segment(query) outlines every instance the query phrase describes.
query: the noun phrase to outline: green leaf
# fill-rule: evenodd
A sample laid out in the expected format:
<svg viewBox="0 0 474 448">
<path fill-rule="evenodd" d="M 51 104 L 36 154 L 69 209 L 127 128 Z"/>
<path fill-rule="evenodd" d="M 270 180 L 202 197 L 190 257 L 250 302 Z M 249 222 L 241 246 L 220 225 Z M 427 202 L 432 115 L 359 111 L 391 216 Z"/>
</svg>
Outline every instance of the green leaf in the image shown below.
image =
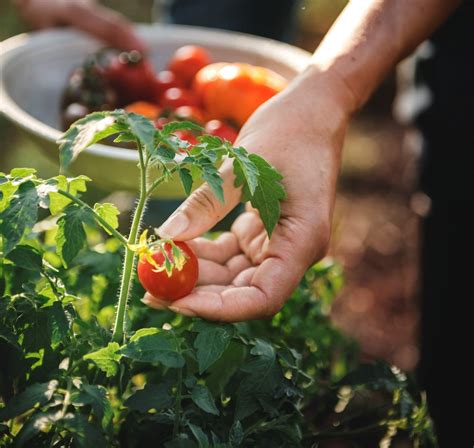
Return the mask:
<svg viewBox="0 0 474 448">
<path fill-rule="evenodd" d="M 0 424 L 0 436 L 7 434 L 10 434 L 10 431 L 8 425 L 2 424 Z"/>
<path fill-rule="evenodd" d="M 203 128 L 199 125 L 191 121 L 174 121 L 163 126 L 163 128 L 160 132 L 162 136 L 168 136 L 173 133 L 179 130 L 187 130 L 191 131 L 202 132 Z"/>
<path fill-rule="evenodd" d="M 255 356 L 248 363 L 241 367 L 241 371 L 249 374 L 242 380 L 237 391 L 236 418 L 241 420 L 246 417 L 254 413 L 259 408 L 259 402 L 267 400 L 273 397 L 273 393 L 280 383 L 282 377 L 280 368 L 277 359 L 275 349 L 269 342 L 259 339 L 257 339 L 250 353 Z"/>
<path fill-rule="evenodd" d="M 244 439 L 244 433 L 242 425 L 240 421 L 236 420 L 233 424 L 230 431 L 229 436 L 229 443 L 230 443 L 232 447 L 237 447 L 241 445 Z"/>
<path fill-rule="evenodd" d="M 143 148 L 151 154 L 154 148 L 155 136 L 158 132 L 151 120 L 141 115 L 133 113 L 128 113 L 125 118 L 124 123 L 132 134 L 137 138 Z M 121 122 L 123 117 L 120 117 Z"/>
<path fill-rule="evenodd" d="M 192 390 L 191 397 L 192 401 L 201 409 L 208 413 L 215 415 L 219 415 L 220 413 L 218 409 L 215 404 L 214 400 L 211 393 L 207 387 L 198 383 Z"/>
<path fill-rule="evenodd" d="M 112 228 L 116 229 L 118 226 L 118 216 L 120 213 L 116 206 L 111 203 L 97 203 L 94 205 L 94 209 L 98 215 L 108 223 Z M 105 231 L 110 234 L 109 230 L 104 227 Z"/>
<path fill-rule="evenodd" d="M 151 327 L 149 328 L 142 328 L 136 331 L 130 339 L 130 342 L 134 342 L 139 340 L 142 337 L 156 334 L 160 333 L 160 329 L 159 329 L 155 327 Z"/>
<path fill-rule="evenodd" d="M 0 339 L 1 339 L 12 346 L 13 347 L 20 352 L 22 351 L 22 350 L 15 335 L 9 328 L 5 327 L 0 329 Z"/>
<path fill-rule="evenodd" d="M 197 448 L 197 445 L 191 440 L 190 440 L 186 434 L 180 434 L 173 440 L 165 443 L 164 446 L 166 448 Z"/>
<path fill-rule="evenodd" d="M 191 423 L 188 423 L 188 426 L 196 439 L 198 443 L 198 447 L 201 448 L 210 448 L 209 440 L 207 436 L 201 428 Z"/>
<path fill-rule="evenodd" d="M 88 421 L 87 417 L 81 414 L 67 414 L 61 421 L 62 426 L 73 435 L 73 446 L 80 448 L 90 448 L 91 446 L 102 447 L 108 446 L 103 434 L 99 427 Z"/>
<path fill-rule="evenodd" d="M 161 145 L 154 149 L 150 160 L 152 164 L 160 163 L 163 165 L 169 164 L 169 163 L 173 162 L 176 155 L 176 152 L 179 148 L 174 149 L 174 144 L 172 149 L 168 147 Z M 168 142 L 168 140 L 165 141 Z"/>
<path fill-rule="evenodd" d="M 40 271 L 42 268 L 42 254 L 35 248 L 31 246 L 25 245 L 18 245 L 9 253 L 7 258 L 16 264 L 20 268 L 29 270 L 34 271 Z"/>
<path fill-rule="evenodd" d="M 70 317 L 66 313 L 59 301 L 55 301 L 51 306 L 43 309 L 47 312 L 48 318 L 48 327 L 51 337 L 51 342 L 54 344 L 58 343 L 64 340 L 68 334 L 72 323 Z"/>
<path fill-rule="evenodd" d="M 206 384 L 214 396 L 219 396 L 223 391 L 233 376 L 239 369 L 246 357 L 247 353 L 246 347 L 242 344 L 232 341 L 229 346 L 222 355 L 208 370 L 208 375 L 206 378 Z"/>
<path fill-rule="evenodd" d="M 41 406 L 47 403 L 52 397 L 58 386 L 58 380 L 52 380 L 47 383 L 34 384 L 25 389 L 22 393 L 16 395 L 8 402 L 4 408 L 0 409 L 0 421 L 6 421 L 11 419 L 24 413 L 37 405 Z"/>
<path fill-rule="evenodd" d="M 37 186 L 37 191 L 40 198 L 40 206 L 43 208 L 49 208 L 53 216 L 59 212 L 72 202 L 72 200 L 58 192 L 60 190 L 66 191 L 75 196 L 80 192 L 85 192 L 87 189 L 86 182 L 92 180 L 86 176 L 82 175 L 75 177 L 67 178 L 63 175 L 59 175 L 46 181 Z"/>
<path fill-rule="evenodd" d="M 242 174 L 245 178 L 247 187 L 248 187 L 250 195 L 253 196 L 258 185 L 259 179 L 259 171 L 257 167 L 254 162 L 250 159 L 247 151 L 242 147 L 232 148 L 230 153 L 233 158 L 234 156 L 234 170 L 237 164 L 238 168 Z"/>
<path fill-rule="evenodd" d="M 222 187 L 223 181 L 220 175 L 218 170 L 210 159 L 206 157 L 201 156 L 195 159 L 195 161 L 201 170 L 203 180 L 208 183 L 209 186 L 214 194 L 219 200 L 220 202 L 224 203 L 224 195 Z"/>
<path fill-rule="evenodd" d="M 7 255 L 20 241 L 28 229 L 31 229 L 36 222 L 38 212 L 37 208 L 39 199 L 33 182 L 28 181 L 20 185 L 10 202 L 8 207 L 4 211 L 0 213 L 0 233 L 3 238 L 3 249 L 4 255 Z"/>
<path fill-rule="evenodd" d="M 132 340 L 119 351 L 124 356 L 138 361 L 147 362 L 160 362 L 164 365 L 171 368 L 179 368 L 184 366 L 185 361 L 180 352 L 179 341 L 172 335 L 168 332 L 162 332 L 154 334 L 141 336 L 137 339 Z"/>
<path fill-rule="evenodd" d="M 32 168 L 26 168 L 22 167 L 24 168 L 13 168 L 10 173 L 11 178 L 22 178 L 29 177 L 37 173 L 36 169 Z"/>
<path fill-rule="evenodd" d="M 64 266 L 68 267 L 74 258 L 83 247 L 86 241 L 86 235 L 83 224 L 93 222 L 93 216 L 89 209 L 74 204 L 70 204 L 64 211 L 64 215 L 58 220 L 58 230 L 56 236 L 56 241 L 57 245 L 56 250 L 58 255 L 60 256 Z"/>
<path fill-rule="evenodd" d="M 191 192 L 193 183 L 193 179 L 191 174 L 189 170 L 186 168 L 180 168 L 179 171 L 179 175 L 186 195 L 189 195 Z"/>
<path fill-rule="evenodd" d="M 283 186 L 281 183 L 282 177 L 280 173 L 261 157 L 255 154 L 249 154 L 250 161 L 254 163 L 258 170 L 258 185 L 255 190 L 254 194 L 251 194 L 249 185 L 247 183 L 246 178 L 239 163 L 234 166 L 236 178 L 235 183 L 237 187 L 243 186 L 243 195 L 242 200 L 251 202 L 252 206 L 258 210 L 266 230 L 270 238 L 279 220 L 281 211 L 280 205 L 280 201 L 286 199 L 286 194 Z"/>
<path fill-rule="evenodd" d="M 148 383 L 143 389 L 137 391 L 125 401 L 125 405 L 134 410 L 141 412 L 147 412 L 152 409 L 161 410 L 168 408 L 173 405 L 175 400 L 172 395 L 171 397 L 169 385 L 165 383 L 157 384 L 152 384 Z"/>
<path fill-rule="evenodd" d="M 0 177 L 0 213 L 4 211 L 7 207 L 18 187 L 18 185 L 14 185 L 14 183 L 4 177 Z"/>
<path fill-rule="evenodd" d="M 98 420 L 104 429 L 107 429 L 113 418 L 113 411 L 107 395 L 107 389 L 100 385 L 91 385 L 82 383 L 80 388 L 80 392 L 79 396 L 75 398 L 74 404 L 79 403 L 83 405 L 91 405 Z"/>
<path fill-rule="evenodd" d="M 109 136 L 117 133 L 124 129 L 117 124 L 117 118 L 113 113 L 107 112 L 94 112 L 77 121 L 62 135 L 58 141 L 60 154 L 60 166 L 62 170 L 66 170 L 74 159 L 84 150 L 91 145 Z"/>
<path fill-rule="evenodd" d="M 38 412 L 33 414 L 23 425 L 15 438 L 15 447 L 20 448 L 26 446 L 26 447 L 35 445 L 26 445 L 34 436 L 41 432 L 45 432 L 55 424 L 59 420 L 63 417 L 61 411 L 52 411 L 50 412 Z"/>
<path fill-rule="evenodd" d="M 231 325 L 224 325 L 199 322 L 194 328 L 199 332 L 194 342 L 194 346 L 197 351 L 197 358 L 200 375 L 209 367 L 220 358 L 228 346 L 234 334 L 234 327 Z"/>
<path fill-rule="evenodd" d="M 111 377 L 116 375 L 118 371 L 119 362 L 122 356 L 119 352 L 120 348 L 119 344 L 115 342 L 110 342 L 107 346 L 96 351 L 88 354 L 83 357 L 86 360 L 90 360 L 94 362 L 100 370 L 106 373 L 106 377 Z"/>
</svg>

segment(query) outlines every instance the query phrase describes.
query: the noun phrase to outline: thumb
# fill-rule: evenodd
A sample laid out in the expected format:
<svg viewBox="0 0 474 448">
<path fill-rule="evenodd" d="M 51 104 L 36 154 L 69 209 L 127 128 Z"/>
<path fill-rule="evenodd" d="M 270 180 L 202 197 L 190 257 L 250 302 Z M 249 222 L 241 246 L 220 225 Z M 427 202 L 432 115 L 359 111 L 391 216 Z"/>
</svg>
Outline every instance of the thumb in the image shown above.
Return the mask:
<svg viewBox="0 0 474 448">
<path fill-rule="evenodd" d="M 208 184 L 204 184 L 194 191 L 183 203 L 165 222 L 158 230 L 157 232 L 161 237 L 187 241 L 199 236 L 209 230 L 222 219 L 239 203 L 241 195 L 241 190 L 234 187 L 234 177 L 231 163 L 229 164 L 227 160 L 220 171 L 223 180 L 224 204 L 213 193 Z"/>
</svg>

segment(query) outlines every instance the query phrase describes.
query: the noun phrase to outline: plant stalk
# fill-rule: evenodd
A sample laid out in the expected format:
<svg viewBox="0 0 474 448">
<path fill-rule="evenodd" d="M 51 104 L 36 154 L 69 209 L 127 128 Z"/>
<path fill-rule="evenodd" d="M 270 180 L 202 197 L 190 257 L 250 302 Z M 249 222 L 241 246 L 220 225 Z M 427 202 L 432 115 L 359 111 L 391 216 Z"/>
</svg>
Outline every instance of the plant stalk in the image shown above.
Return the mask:
<svg viewBox="0 0 474 448">
<path fill-rule="evenodd" d="M 165 181 L 166 181 L 166 176 L 162 175 L 164 176 L 161 176 L 152 183 L 148 188 L 147 193 L 147 197 L 150 197 L 153 192 L 159 185 Z M 169 170 L 169 175 L 173 175 L 177 170 L 178 172 L 179 166 L 177 165 L 175 166 Z"/>
<path fill-rule="evenodd" d="M 64 190 L 58 189 L 58 193 L 68 198 L 80 206 L 86 208 L 93 213 L 95 219 L 115 237 L 123 244 L 127 246 L 128 242 L 124 236 L 119 232 L 111 226 L 91 207 L 80 199 L 76 197 L 68 192 Z"/>
<path fill-rule="evenodd" d="M 140 162 L 140 186 L 138 203 L 135 209 L 125 252 L 121 282 L 115 321 L 112 337 L 113 342 L 123 343 L 125 331 L 125 321 L 127 305 L 134 272 L 136 257 L 135 252 L 131 250 L 129 246 L 138 242 L 140 228 L 147 200 L 147 168 L 144 160 L 143 149 L 137 141 L 137 146 Z"/>
</svg>

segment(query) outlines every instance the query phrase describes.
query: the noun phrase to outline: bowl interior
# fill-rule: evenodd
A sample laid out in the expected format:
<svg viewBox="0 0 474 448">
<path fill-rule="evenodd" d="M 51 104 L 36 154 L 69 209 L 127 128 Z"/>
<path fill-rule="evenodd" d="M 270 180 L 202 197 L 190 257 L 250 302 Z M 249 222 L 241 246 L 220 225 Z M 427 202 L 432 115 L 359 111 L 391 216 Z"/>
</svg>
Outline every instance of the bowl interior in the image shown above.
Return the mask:
<svg viewBox="0 0 474 448">
<path fill-rule="evenodd" d="M 57 161 L 58 157 L 56 140 L 60 137 L 60 98 L 70 71 L 84 61 L 85 57 L 104 45 L 80 32 L 68 29 L 55 29 L 16 36 L 0 43 L 0 109 L 4 115 L 29 134 L 52 160 Z M 301 49 L 271 40 L 237 33 L 194 27 L 161 24 L 157 25 L 137 25 L 137 31 L 148 44 L 152 62 L 156 70 L 164 69 L 170 57 L 178 47 L 188 44 L 201 45 L 208 49 L 214 61 L 245 62 L 270 68 L 289 79 L 293 77 L 306 66 L 309 54 Z M 109 190 L 122 189 L 136 191 L 136 175 L 138 156 L 135 150 L 114 147 L 101 144 L 95 144 L 82 153 L 74 163 L 71 169 L 73 173 L 86 174 L 103 187 Z M 175 183 L 171 182 L 167 191 L 159 192 L 165 197 L 183 197 L 182 189 L 177 178 Z"/>
<path fill-rule="evenodd" d="M 60 130 L 60 111 L 59 106 L 61 94 L 68 76 L 74 67 L 82 63 L 86 55 L 96 51 L 101 45 L 96 41 L 78 32 L 59 30 L 54 30 L 25 36 L 3 65 L 2 81 L 5 92 L 16 106 L 34 118 L 52 128 Z M 270 68 L 288 78 L 293 77 L 302 67 L 302 61 L 306 56 L 302 51 L 288 45 L 236 33 L 170 25 L 139 26 L 139 32 L 149 44 L 151 59 L 156 70 L 164 69 L 171 55 L 179 46 L 191 43 L 206 46 L 214 61 L 245 62 Z"/>
</svg>

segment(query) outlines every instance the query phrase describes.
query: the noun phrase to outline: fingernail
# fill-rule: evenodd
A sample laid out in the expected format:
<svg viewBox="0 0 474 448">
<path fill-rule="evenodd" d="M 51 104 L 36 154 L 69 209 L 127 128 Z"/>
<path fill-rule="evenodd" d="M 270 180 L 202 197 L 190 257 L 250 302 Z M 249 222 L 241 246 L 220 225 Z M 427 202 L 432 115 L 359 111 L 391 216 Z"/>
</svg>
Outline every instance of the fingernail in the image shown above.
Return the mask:
<svg viewBox="0 0 474 448">
<path fill-rule="evenodd" d="M 158 229 L 158 233 L 160 237 L 165 238 L 174 238 L 184 232 L 187 228 L 189 224 L 189 221 L 187 217 L 184 213 L 180 212 L 173 215 Z"/>
<path fill-rule="evenodd" d="M 167 309 L 166 305 L 162 305 L 160 302 L 153 300 L 148 299 L 144 297 L 144 298 L 141 299 L 141 302 L 150 307 L 156 309 L 164 310 Z"/>
<path fill-rule="evenodd" d="M 181 314 L 185 316 L 191 317 L 195 317 L 196 315 L 195 313 L 188 309 L 184 309 L 177 307 L 173 306 L 169 306 L 168 309 L 178 314 Z"/>
</svg>

